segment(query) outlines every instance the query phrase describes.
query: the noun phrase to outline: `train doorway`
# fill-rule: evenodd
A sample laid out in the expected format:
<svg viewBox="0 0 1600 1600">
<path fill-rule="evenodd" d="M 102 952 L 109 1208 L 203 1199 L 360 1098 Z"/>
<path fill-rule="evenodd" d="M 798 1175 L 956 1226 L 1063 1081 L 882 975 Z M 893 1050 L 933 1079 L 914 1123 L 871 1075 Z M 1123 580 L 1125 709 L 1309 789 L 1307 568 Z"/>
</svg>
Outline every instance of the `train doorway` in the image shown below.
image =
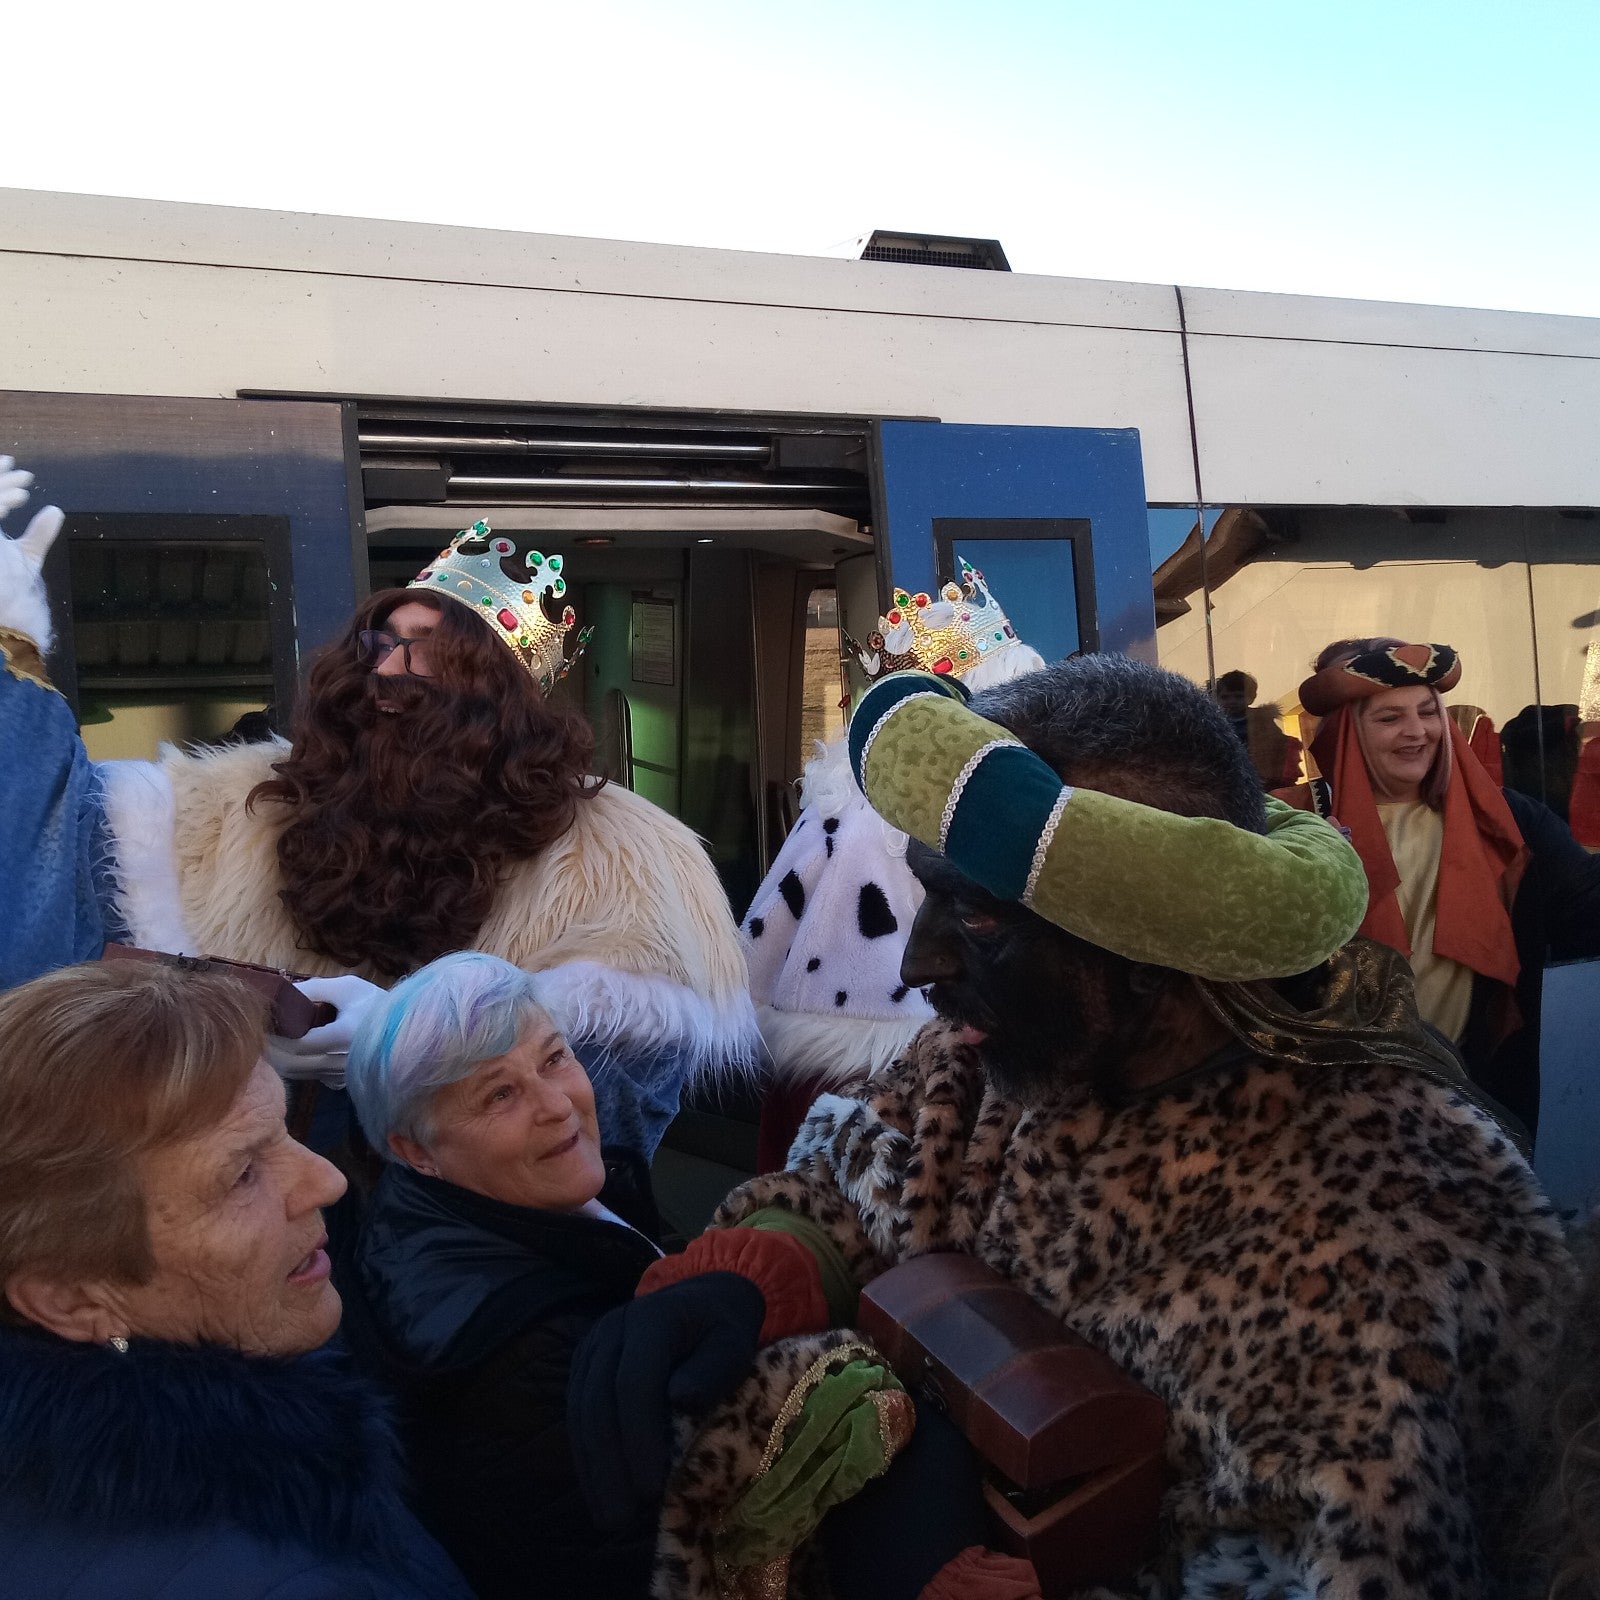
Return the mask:
<svg viewBox="0 0 1600 1600">
<path fill-rule="evenodd" d="M 370 584 L 375 588 L 406 583 L 460 527 L 480 518 L 561 558 L 579 623 L 596 630 L 583 659 L 556 691 L 583 711 L 595 733 L 598 770 L 677 815 L 705 840 L 736 912 L 748 903 L 792 816 L 785 800 L 799 771 L 806 724 L 832 713 L 838 726 L 843 689 L 838 646 L 837 569 L 872 553 L 872 539 L 853 519 L 820 510 L 530 507 L 503 505 L 432 507 L 377 506 L 367 510 Z"/>
</svg>

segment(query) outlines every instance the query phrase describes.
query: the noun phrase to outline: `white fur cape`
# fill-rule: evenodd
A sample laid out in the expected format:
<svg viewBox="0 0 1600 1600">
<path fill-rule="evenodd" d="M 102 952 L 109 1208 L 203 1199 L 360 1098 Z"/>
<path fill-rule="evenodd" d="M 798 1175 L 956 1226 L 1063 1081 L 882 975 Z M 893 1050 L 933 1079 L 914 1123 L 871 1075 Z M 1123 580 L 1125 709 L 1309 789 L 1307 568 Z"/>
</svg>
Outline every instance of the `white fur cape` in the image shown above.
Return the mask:
<svg viewBox="0 0 1600 1600">
<path fill-rule="evenodd" d="M 921 994 L 900 982 L 901 957 L 923 893 L 904 860 L 906 840 L 872 811 L 850 775 L 843 740 L 822 748 L 806 770 L 803 811 L 753 901 L 741 930 L 759 1022 L 775 1080 L 839 1084 L 861 1071 L 878 1071 L 895 1060 L 934 1013 Z"/>
<path fill-rule="evenodd" d="M 696 1071 L 751 1065 L 758 1039 L 739 939 L 722 888 L 700 843 L 683 824 L 627 790 L 612 784 L 579 806 L 573 826 L 537 858 L 512 870 L 475 942 L 477 947 L 546 977 L 541 998 L 563 1029 L 599 1044 L 688 1048 Z M 330 975 L 344 969 L 303 945 L 281 901 L 276 845 L 289 814 L 277 803 L 246 809 L 247 796 L 289 748 L 278 742 L 184 752 L 165 746 L 158 762 L 105 762 L 108 819 L 115 842 L 117 909 L 136 944 L 261 963 L 304 974 Z"/>
<path fill-rule="evenodd" d="M 844 737 L 825 745 L 819 742 L 804 772 L 801 788 L 802 813 L 753 899 L 741 930 L 757 1012 L 774 1080 L 840 1085 L 859 1073 L 880 1071 L 895 1061 L 934 1012 L 921 993 L 900 983 L 901 962 L 923 893 L 905 861 L 907 838 L 873 813 L 851 772 Z M 982 661 L 961 679 L 968 690 L 979 691 L 1044 667 L 1038 652 L 1019 642 Z"/>
</svg>

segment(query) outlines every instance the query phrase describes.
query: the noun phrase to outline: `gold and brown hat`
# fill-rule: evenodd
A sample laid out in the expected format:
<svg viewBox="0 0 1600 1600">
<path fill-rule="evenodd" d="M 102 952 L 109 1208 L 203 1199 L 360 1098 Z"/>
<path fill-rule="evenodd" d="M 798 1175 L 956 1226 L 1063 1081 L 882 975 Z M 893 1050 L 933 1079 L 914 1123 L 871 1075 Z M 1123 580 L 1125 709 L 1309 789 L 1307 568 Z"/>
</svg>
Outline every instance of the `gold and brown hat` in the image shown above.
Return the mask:
<svg viewBox="0 0 1600 1600">
<path fill-rule="evenodd" d="M 1447 644 L 1403 643 L 1358 654 L 1322 669 L 1301 683 L 1298 693 L 1301 706 L 1314 716 L 1327 716 L 1344 705 L 1394 689 L 1426 686 L 1442 692 L 1457 686 L 1462 672 L 1457 652 Z"/>
</svg>

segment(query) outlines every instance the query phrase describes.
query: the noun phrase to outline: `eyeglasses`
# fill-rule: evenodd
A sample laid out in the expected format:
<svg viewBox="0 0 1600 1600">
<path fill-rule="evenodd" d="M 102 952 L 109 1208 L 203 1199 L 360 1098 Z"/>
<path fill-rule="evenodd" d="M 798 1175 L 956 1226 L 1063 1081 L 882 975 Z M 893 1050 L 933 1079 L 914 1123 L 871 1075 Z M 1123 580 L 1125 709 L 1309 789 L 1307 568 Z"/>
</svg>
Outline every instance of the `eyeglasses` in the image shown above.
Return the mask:
<svg viewBox="0 0 1600 1600">
<path fill-rule="evenodd" d="M 402 638 L 380 630 L 362 630 L 357 634 L 356 651 L 358 660 L 371 668 L 379 667 L 397 647 L 402 653 L 403 670 L 410 675 L 427 676 L 426 671 L 418 674 L 414 668 L 410 652 L 412 646 L 426 644 L 427 638 Z"/>
</svg>

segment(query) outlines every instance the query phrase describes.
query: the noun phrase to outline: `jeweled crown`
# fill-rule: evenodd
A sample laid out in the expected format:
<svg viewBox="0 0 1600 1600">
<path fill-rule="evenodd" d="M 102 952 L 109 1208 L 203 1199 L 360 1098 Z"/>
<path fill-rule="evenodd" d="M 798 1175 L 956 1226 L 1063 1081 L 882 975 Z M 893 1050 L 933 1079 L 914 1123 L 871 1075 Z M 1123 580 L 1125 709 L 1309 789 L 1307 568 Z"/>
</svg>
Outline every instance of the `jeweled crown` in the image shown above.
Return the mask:
<svg viewBox="0 0 1600 1600">
<path fill-rule="evenodd" d="M 451 544 L 406 587 L 449 597 L 473 609 L 515 654 L 546 695 L 576 665 L 592 635 L 592 626 L 581 629 L 572 656 L 563 658 L 564 642 L 576 619 L 572 606 L 561 601 L 567 587 L 562 571 L 563 557 L 532 550 L 521 553 L 513 539 L 494 535 L 487 521 L 479 520 L 453 537 Z M 545 598 L 562 605 L 559 621 L 552 621 L 545 611 Z"/>
<path fill-rule="evenodd" d="M 946 583 L 937 597 L 895 589 L 892 608 L 879 619 L 878 628 L 863 645 L 845 636 L 869 681 L 900 670 L 919 670 L 958 677 L 1021 641 L 977 568 L 958 556 L 960 583 Z"/>
</svg>

